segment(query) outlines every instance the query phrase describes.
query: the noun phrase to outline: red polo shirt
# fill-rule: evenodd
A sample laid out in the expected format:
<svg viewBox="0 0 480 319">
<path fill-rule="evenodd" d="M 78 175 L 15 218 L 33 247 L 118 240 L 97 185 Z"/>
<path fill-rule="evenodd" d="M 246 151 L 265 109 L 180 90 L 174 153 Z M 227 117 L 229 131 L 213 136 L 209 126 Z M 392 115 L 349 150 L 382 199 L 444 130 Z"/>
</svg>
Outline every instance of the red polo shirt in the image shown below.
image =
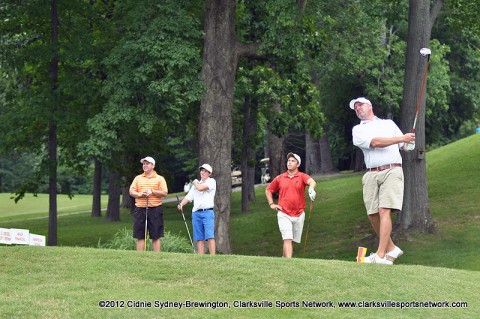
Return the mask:
<svg viewBox="0 0 480 319">
<path fill-rule="evenodd" d="M 279 192 L 279 196 L 278 205 L 282 207 L 282 212 L 293 217 L 298 217 L 303 213 L 306 207 L 305 193 L 305 189 L 310 176 L 307 174 L 298 171 L 293 177 L 289 177 L 287 172 L 277 176 L 268 186 L 266 189 L 272 193 Z"/>
</svg>

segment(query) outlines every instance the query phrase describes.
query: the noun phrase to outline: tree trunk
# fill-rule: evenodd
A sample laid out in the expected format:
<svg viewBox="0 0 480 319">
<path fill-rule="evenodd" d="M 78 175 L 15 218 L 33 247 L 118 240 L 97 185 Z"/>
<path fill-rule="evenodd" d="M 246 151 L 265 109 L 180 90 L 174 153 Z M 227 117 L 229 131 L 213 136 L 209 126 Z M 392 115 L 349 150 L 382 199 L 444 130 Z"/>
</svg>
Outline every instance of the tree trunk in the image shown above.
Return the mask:
<svg viewBox="0 0 480 319">
<path fill-rule="evenodd" d="M 200 106 L 199 140 L 199 159 L 201 163 L 211 163 L 217 184 L 215 203 L 216 220 L 215 225 L 217 248 L 221 253 L 231 254 L 231 248 L 229 234 L 229 228 L 231 185 L 231 157 L 232 123 L 233 91 L 238 58 L 236 52 L 235 17 L 236 0 L 205 0 L 205 33 L 202 77 L 206 87 L 206 92 Z"/>
<path fill-rule="evenodd" d="M 318 142 L 318 147 L 319 151 L 318 158 L 320 160 L 319 164 L 319 168 L 318 172 L 323 174 L 338 171 L 333 164 L 331 152 L 328 142 L 328 137 L 327 133 L 329 128 L 324 124 L 323 131 L 324 133 Z M 311 70 L 312 81 L 317 89 L 320 91 L 321 90 L 320 85 L 318 74 L 316 70 Z M 307 163 L 308 165 L 308 160 L 310 156 L 307 156 Z"/>
<path fill-rule="evenodd" d="M 285 171 L 286 165 L 286 154 L 284 149 L 285 141 L 285 137 L 279 137 L 270 132 L 270 129 L 268 132 L 268 152 L 270 160 L 269 168 L 270 172 L 270 178 L 271 180 L 280 174 Z M 274 112 L 280 112 L 281 108 L 279 104 L 274 104 L 273 106 Z"/>
<path fill-rule="evenodd" d="M 114 171 L 109 174 L 108 200 L 106 219 L 108 221 L 120 221 L 120 205 L 121 183 L 121 175 L 118 171 Z"/>
<path fill-rule="evenodd" d="M 94 172 L 92 198 L 93 196 L 92 211 L 91 216 L 94 217 L 101 217 L 101 193 L 102 171 L 102 165 L 100 161 L 96 158 L 94 158 Z"/>
<path fill-rule="evenodd" d="M 325 134 L 320 138 L 319 142 L 320 156 L 321 163 L 320 166 L 320 172 L 323 174 L 330 173 L 338 171 L 337 170 L 333 164 L 333 160 L 332 159 L 330 146 L 329 146 L 327 133 L 323 133 Z M 323 131 L 326 132 L 326 130 Z"/>
<path fill-rule="evenodd" d="M 320 149 L 319 142 L 312 138 L 307 132 L 305 135 L 305 147 L 306 151 L 305 160 L 305 173 L 310 175 L 319 174 L 321 170 L 321 162 Z"/>
<path fill-rule="evenodd" d="M 248 211 L 249 207 L 249 202 L 255 200 L 255 196 L 254 189 L 255 185 L 254 176 L 255 167 L 249 166 L 250 161 L 251 163 L 252 155 L 255 160 L 255 154 L 250 148 L 249 152 L 248 159 L 242 159 L 242 183 L 241 206 L 241 212 L 244 213 Z"/>
<path fill-rule="evenodd" d="M 49 166 L 49 219 L 48 242 L 48 246 L 57 246 L 57 147 L 56 124 L 51 121 L 49 131 L 49 160 L 48 158 Z"/>
<path fill-rule="evenodd" d="M 50 66 L 51 83 L 52 107 L 51 117 L 49 125 L 48 159 L 49 167 L 49 215 L 48 246 L 57 246 L 57 126 L 55 116 L 58 106 L 57 92 L 58 72 L 58 19 L 57 0 L 51 0 L 51 43 L 53 55 Z"/>
<path fill-rule="evenodd" d="M 353 165 L 353 171 L 355 172 L 359 172 L 365 170 L 366 166 L 365 165 L 364 159 L 364 155 L 361 149 L 357 147 L 355 147 L 352 158 L 353 164 L 352 162 L 351 168 Z"/>
<path fill-rule="evenodd" d="M 244 117 L 242 143 L 243 154 L 242 159 L 242 203 L 241 212 L 247 212 L 249 208 L 249 201 L 255 200 L 255 194 L 254 190 L 255 182 L 254 176 L 255 172 L 255 150 L 250 146 L 254 144 L 253 138 L 255 137 L 257 129 L 257 102 L 251 100 L 250 96 L 246 96 L 244 103 L 244 111 L 243 109 Z"/>
<path fill-rule="evenodd" d="M 268 133 L 268 145 L 270 157 L 270 164 L 269 168 L 271 173 L 271 180 L 286 170 L 286 154 L 284 148 L 285 137 L 279 137 L 271 133 Z"/>
<path fill-rule="evenodd" d="M 403 166 L 405 177 L 404 201 L 402 211 L 395 224 L 395 230 L 425 233 L 434 232 L 434 226 L 428 206 L 428 196 L 426 176 L 425 147 L 425 114 L 426 86 L 425 86 L 415 129 L 416 137 L 416 147 L 414 151 L 403 154 Z M 424 74 L 428 60 L 419 53 L 421 48 L 428 47 L 433 23 L 430 14 L 430 0 L 409 0 L 409 19 L 406 62 L 403 95 L 401 128 L 403 132 L 411 132 L 415 116 Z M 436 0 L 435 8 L 441 2 Z"/>
<path fill-rule="evenodd" d="M 132 204 L 131 197 L 129 194 L 129 187 L 127 186 L 123 186 L 121 189 L 122 196 L 121 203 L 121 208 L 127 208 L 131 210 L 132 207 L 131 206 Z"/>
</svg>

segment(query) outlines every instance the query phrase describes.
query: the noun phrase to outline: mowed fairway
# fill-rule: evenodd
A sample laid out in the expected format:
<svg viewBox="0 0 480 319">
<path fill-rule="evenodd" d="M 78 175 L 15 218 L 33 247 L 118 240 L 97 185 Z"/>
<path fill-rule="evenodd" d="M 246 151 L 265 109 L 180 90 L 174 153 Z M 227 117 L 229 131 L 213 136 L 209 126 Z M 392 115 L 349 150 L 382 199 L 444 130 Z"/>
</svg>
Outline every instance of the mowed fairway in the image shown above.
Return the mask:
<svg viewBox="0 0 480 319">
<path fill-rule="evenodd" d="M 0 220 L 16 220 L 28 218 L 43 217 L 48 216 L 49 196 L 46 194 L 39 194 L 35 196 L 31 194 L 26 194 L 24 198 L 15 203 L 12 198 L 15 194 L 0 193 Z M 91 212 L 92 202 L 92 196 L 88 195 L 76 195 L 70 198 L 66 195 L 58 195 L 57 198 L 58 214 L 85 213 Z M 105 207 L 108 197 L 106 196 L 102 196 L 102 206 Z"/>
</svg>

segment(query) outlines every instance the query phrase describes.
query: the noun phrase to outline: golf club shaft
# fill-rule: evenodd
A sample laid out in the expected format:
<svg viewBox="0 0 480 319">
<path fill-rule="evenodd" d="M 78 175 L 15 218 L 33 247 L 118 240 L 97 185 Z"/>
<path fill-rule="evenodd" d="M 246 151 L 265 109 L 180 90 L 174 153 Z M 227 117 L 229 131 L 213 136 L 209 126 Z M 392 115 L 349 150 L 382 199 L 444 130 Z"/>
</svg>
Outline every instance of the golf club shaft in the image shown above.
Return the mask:
<svg viewBox="0 0 480 319">
<path fill-rule="evenodd" d="M 183 207 L 181 210 L 183 218 L 187 231 L 189 237 L 194 253 L 196 253 L 192 238 L 189 231 L 188 225 L 187 225 L 185 217 L 183 211 Z"/>
<path fill-rule="evenodd" d="M 145 219 L 145 234 L 144 247 L 144 251 L 148 250 L 147 249 L 147 236 L 148 226 L 147 222 L 148 218 L 148 195 L 146 198 L 146 202 Z"/>
<path fill-rule="evenodd" d="M 422 100 L 425 87 L 426 80 L 429 66 L 429 56 L 428 55 L 426 67 L 424 73 L 423 79 L 420 92 L 419 97 L 417 104 L 416 114 L 415 117 L 412 130 L 412 133 L 415 133 L 416 124 L 418 117 Z"/>
<path fill-rule="evenodd" d="M 182 215 L 189 237 L 194 253 L 196 253 L 192 238 L 189 231 L 188 225 L 187 225 L 183 210 L 183 207 L 181 207 L 181 211 Z M 178 197 L 178 195 L 176 195 L 178 205 L 180 205 L 180 201 Z"/>
<path fill-rule="evenodd" d="M 307 223 L 307 228 L 305 237 L 303 250 L 302 255 L 302 257 L 303 259 L 306 249 L 307 242 L 309 229 L 310 225 L 310 220 L 313 208 L 313 201 L 310 201 L 310 208 L 309 215 Z"/>
</svg>

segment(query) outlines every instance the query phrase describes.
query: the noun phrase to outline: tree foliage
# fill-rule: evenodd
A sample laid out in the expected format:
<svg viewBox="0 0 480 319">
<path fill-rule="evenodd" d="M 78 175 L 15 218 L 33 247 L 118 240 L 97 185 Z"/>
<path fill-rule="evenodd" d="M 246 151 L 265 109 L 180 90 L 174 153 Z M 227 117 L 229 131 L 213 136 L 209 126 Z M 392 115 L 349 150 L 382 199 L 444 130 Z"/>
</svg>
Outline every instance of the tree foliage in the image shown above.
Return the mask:
<svg viewBox="0 0 480 319">
<path fill-rule="evenodd" d="M 31 2 L 3 1 L 1 7 L 2 56 L 1 63 L 3 76 L 6 82 L 4 105 L 1 115 L 4 122 L 1 133 L 5 142 L 2 146 L 5 153 L 18 155 L 28 152 L 41 159 L 38 170 L 34 170 L 30 176 L 17 190 L 20 199 L 26 191 L 35 192 L 41 188 L 42 176 L 52 175 L 48 168 L 47 144 L 51 136 L 49 128 L 55 127 L 55 137 L 58 141 L 58 145 L 65 153 L 76 154 L 73 150 L 74 138 L 80 139 L 82 131 L 77 129 L 85 119 L 83 110 L 81 106 L 87 96 L 96 96 L 92 92 L 93 83 L 85 77 L 85 69 L 83 64 L 90 56 L 82 49 L 88 47 L 90 20 L 91 7 L 85 1 L 74 1 L 58 4 L 58 11 L 62 21 L 58 28 L 58 39 L 52 42 L 51 31 L 50 4 L 43 2 Z M 75 12 L 85 12 L 80 16 Z"/>
<path fill-rule="evenodd" d="M 89 129 L 92 133 L 88 142 L 83 145 L 88 154 L 104 159 L 110 158 L 112 152 L 136 151 L 145 150 L 143 144 L 154 140 L 161 141 L 166 137 L 167 133 L 178 132 L 179 124 L 186 122 L 185 111 L 193 107 L 200 98 L 202 91 L 201 83 L 198 77 L 201 65 L 199 20 L 188 11 L 188 1 L 148 1 L 139 6 L 137 1 L 125 1 L 118 4 L 115 11 L 113 20 L 120 22 L 115 34 L 119 40 L 104 61 L 107 75 L 103 88 L 103 94 L 107 100 L 102 111 L 88 121 Z"/>
<path fill-rule="evenodd" d="M 48 125 L 56 122 L 61 176 L 75 173 L 86 177 L 91 169 L 91 157 L 100 158 L 108 171 L 121 170 L 126 182 L 138 169 L 138 158 L 153 155 L 169 181 L 195 174 L 203 143 L 197 143 L 201 133 L 200 102 L 206 92 L 200 77 L 205 36 L 203 26 L 208 22 L 203 15 L 203 6 L 214 2 L 195 0 L 156 0 L 58 1 L 60 18 L 58 44 L 54 47 L 50 40 L 50 4 L 44 1 L 0 0 L 0 139 L 0 151 L 7 160 L 1 161 L 0 178 L 12 179 L 8 171 L 12 164 L 11 158 L 30 158 L 30 174 L 21 177 L 22 184 L 1 181 L 3 185 L 16 186 L 19 193 L 44 191 L 46 186 Z M 258 1 L 236 0 L 235 18 L 234 35 L 227 44 L 239 62 L 238 73 L 232 84 L 234 95 L 233 137 L 234 160 L 240 162 L 243 153 L 239 151 L 244 103 L 247 98 L 255 102 L 258 129 L 249 142 L 251 148 L 262 152 L 267 131 L 280 136 L 309 133 L 317 137 L 327 134 L 332 156 L 340 169 L 352 168 L 351 128 L 357 120 L 347 105 L 351 98 L 364 95 L 371 99 L 379 116 L 400 120 L 403 101 L 405 58 L 408 52 L 408 2 L 399 0 L 296 1 L 286 0 Z M 436 146 L 472 133 L 480 120 L 480 72 L 478 2 L 464 0 L 447 0 L 443 14 L 432 26 L 432 40 L 424 44 L 432 49 L 425 106 L 425 137 L 427 146 Z M 54 52 L 58 52 L 59 68 L 55 94 L 57 109 L 53 110 L 49 64 Z M 78 180 L 72 176 L 59 181 L 62 190 L 76 192 Z M 216 37 L 223 36 L 226 29 L 218 27 Z M 225 46 L 214 47 L 218 54 L 224 52 Z M 221 101 L 211 101 L 221 108 L 227 105 Z M 216 84 L 226 84 L 219 78 L 214 78 Z M 227 119 L 217 129 L 231 123 Z M 444 1 L 430 1 L 430 6 Z"/>
</svg>

